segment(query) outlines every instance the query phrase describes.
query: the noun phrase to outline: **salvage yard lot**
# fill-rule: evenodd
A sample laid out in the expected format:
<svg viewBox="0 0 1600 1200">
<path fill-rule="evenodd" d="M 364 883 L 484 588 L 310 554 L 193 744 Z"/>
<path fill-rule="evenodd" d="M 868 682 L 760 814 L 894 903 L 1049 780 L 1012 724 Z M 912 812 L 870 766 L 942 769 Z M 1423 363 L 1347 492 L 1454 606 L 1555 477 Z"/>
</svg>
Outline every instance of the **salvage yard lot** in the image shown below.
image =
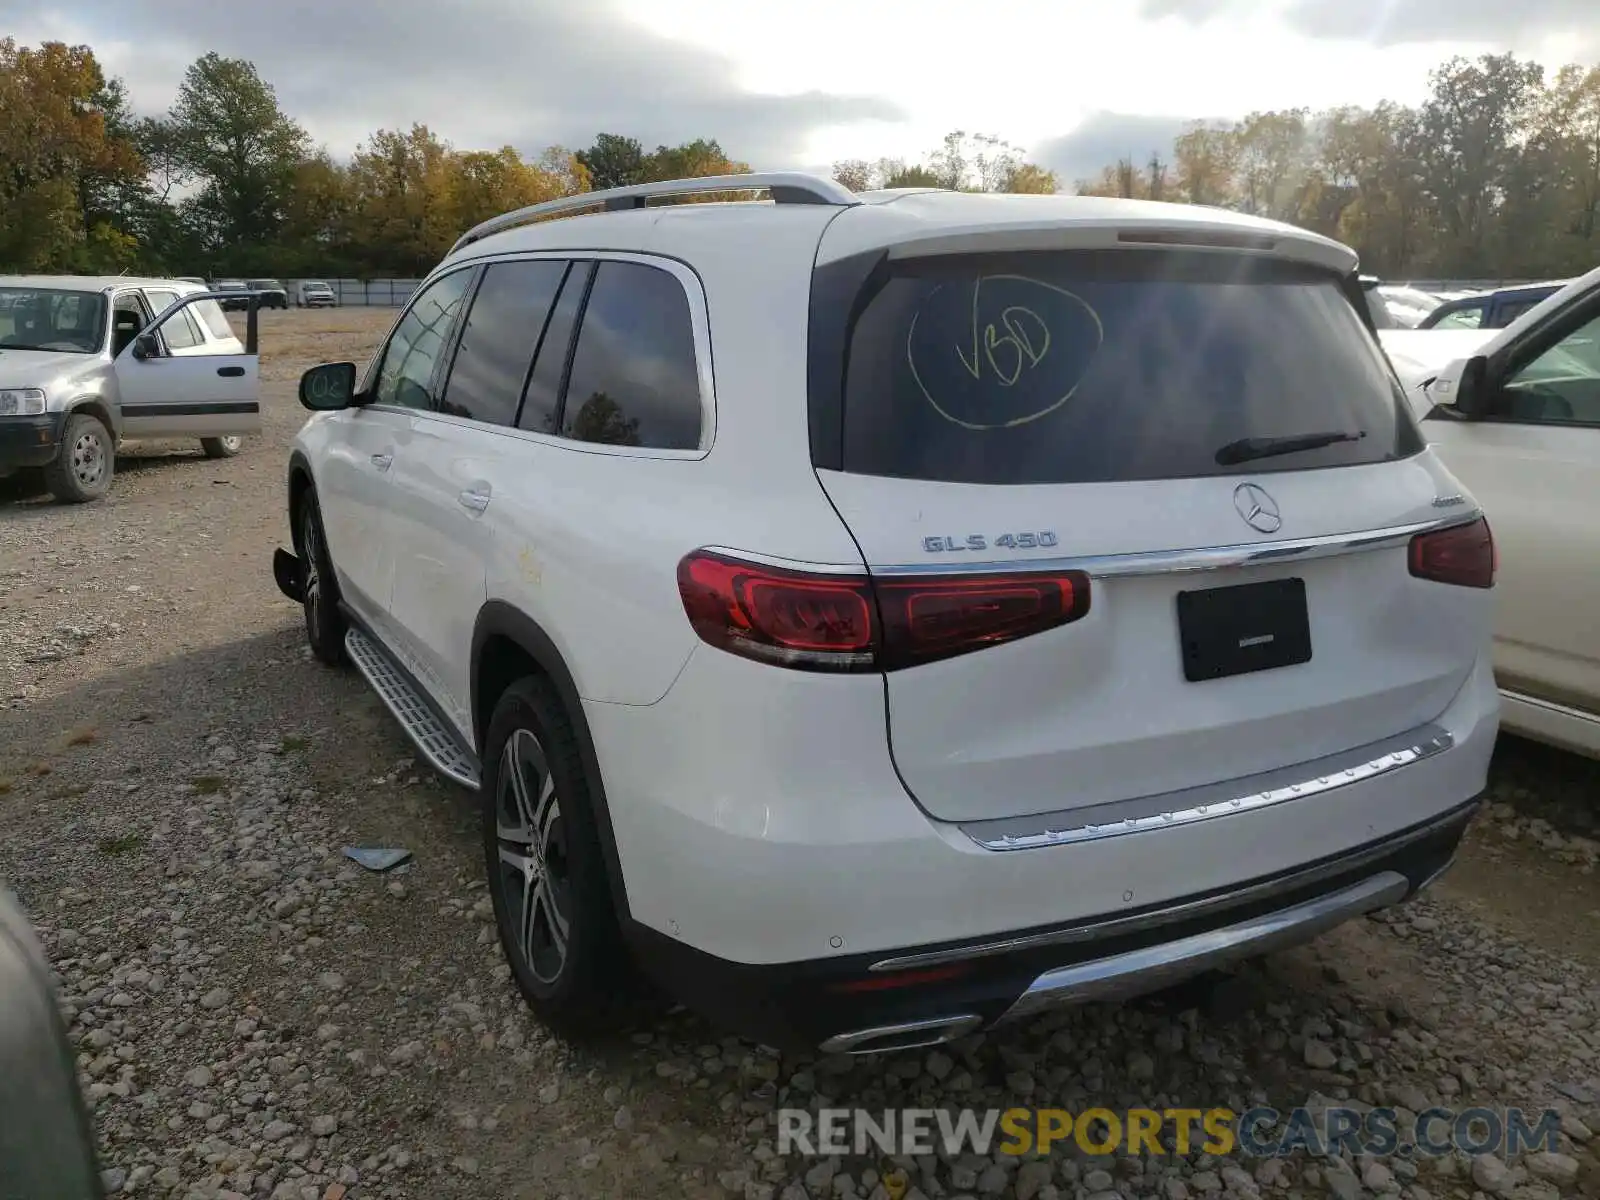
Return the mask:
<svg viewBox="0 0 1600 1200">
<path fill-rule="evenodd" d="M 0 482 L 0 581 L 0 876 L 20 894 L 57 966 L 110 1184 L 154 1197 L 774 1197 L 1159 1196 L 1235 1195 L 1600 1196 L 1600 964 L 1600 887 L 1590 835 L 1600 802 L 1596 764 L 1508 743 L 1493 772 L 1494 808 L 1476 826 L 1461 863 L 1428 900 L 1250 968 L 1200 1002 L 1093 1007 L 955 1047 L 870 1061 L 781 1062 L 682 1015 L 643 1014 L 635 1029 L 582 1047 L 545 1037 L 514 993 L 494 938 L 471 799 L 421 769 L 396 726 L 354 673 L 321 669 L 307 655 L 299 613 L 272 585 L 270 553 L 285 540 L 285 447 L 305 416 L 294 396 L 300 371 L 319 360 L 368 357 L 393 319 L 392 309 L 263 313 L 264 433 L 233 460 L 206 461 L 193 446 L 129 448 L 106 501 L 69 509 Z M 1559 1107 L 1569 1139 L 1560 1156 L 1521 1163 L 1093 1159 L 1065 1150 L 1043 1163 L 971 1159 L 886 1161 L 778 1159 L 774 1107 L 1228 1106 L 1289 1108 L 1316 1097 L 1405 1107 Z M 345 845 L 405 846 L 414 863 L 384 876 L 364 872 L 338 853 Z"/>
</svg>

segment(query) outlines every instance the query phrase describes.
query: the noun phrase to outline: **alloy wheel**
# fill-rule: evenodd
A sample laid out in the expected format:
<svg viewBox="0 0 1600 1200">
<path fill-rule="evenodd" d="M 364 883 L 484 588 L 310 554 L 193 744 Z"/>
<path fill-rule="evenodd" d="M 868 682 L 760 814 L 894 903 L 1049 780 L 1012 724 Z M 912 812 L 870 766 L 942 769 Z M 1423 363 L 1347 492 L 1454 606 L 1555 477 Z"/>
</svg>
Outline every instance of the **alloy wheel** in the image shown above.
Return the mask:
<svg viewBox="0 0 1600 1200">
<path fill-rule="evenodd" d="M 505 941 L 536 981 L 548 987 L 559 980 L 567 959 L 572 898 L 565 828 L 554 780 L 543 748 L 531 730 L 516 729 L 507 741 L 501 755 L 496 802 L 499 880 L 507 922 L 514 923 Z"/>
</svg>

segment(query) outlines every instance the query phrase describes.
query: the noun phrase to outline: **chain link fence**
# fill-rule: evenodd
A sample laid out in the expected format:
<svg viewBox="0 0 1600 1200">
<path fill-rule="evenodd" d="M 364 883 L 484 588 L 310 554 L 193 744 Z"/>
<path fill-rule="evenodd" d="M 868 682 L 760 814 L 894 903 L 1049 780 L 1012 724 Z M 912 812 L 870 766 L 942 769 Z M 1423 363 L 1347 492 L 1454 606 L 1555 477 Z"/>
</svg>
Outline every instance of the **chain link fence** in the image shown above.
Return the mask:
<svg viewBox="0 0 1600 1200">
<path fill-rule="evenodd" d="M 325 278 L 316 280 L 283 280 L 289 292 L 291 305 L 298 302 L 298 285 L 302 282 L 324 282 L 331 288 L 340 307 L 374 307 L 397 308 L 405 304 L 420 285 L 420 279 L 395 279 L 387 278 L 371 280 Z"/>
</svg>

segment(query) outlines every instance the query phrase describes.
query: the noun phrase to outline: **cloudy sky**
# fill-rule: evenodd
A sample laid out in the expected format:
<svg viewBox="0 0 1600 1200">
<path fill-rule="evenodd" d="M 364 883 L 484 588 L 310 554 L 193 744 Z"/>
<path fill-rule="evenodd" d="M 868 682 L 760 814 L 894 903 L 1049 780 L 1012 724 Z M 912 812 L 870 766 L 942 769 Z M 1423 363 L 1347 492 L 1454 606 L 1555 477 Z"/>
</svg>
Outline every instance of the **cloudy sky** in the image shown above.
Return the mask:
<svg viewBox="0 0 1600 1200">
<path fill-rule="evenodd" d="M 1190 119 L 1236 117 L 1254 109 L 1421 99 L 1428 69 L 1450 55 L 1512 49 L 1552 66 L 1568 61 L 1600 62 L 1600 0 L 865 0 L 285 0 L 0 0 L 0 27 L 25 43 L 51 39 L 90 43 L 145 111 L 165 109 L 188 62 L 207 49 L 254 60 L 287 109 L 336 154 L 346 154 L 373 129 L 424 122 L 460 147 L 586 145 L 600 130 L 632 134 L 649 146 L 707 135 L 757 167 L 822 167 L 841 157 L 918 157 L 952 127 L 993 133 L 1027 149 L 1070 182 L 1123 155 L 1165 151 L 1175 131 Z"/>
</svg>

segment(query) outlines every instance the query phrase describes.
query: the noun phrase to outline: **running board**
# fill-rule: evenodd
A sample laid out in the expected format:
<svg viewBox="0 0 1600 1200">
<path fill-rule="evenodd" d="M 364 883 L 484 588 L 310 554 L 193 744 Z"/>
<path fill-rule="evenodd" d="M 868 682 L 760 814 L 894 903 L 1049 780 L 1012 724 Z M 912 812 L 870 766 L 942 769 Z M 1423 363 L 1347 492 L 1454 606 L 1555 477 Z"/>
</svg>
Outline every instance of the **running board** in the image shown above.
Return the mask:
<svg viewBox="0 0 1600 1200">
<path fill-rule="evenodd" d="M 465 748 L 405 674 L 397 668 L 381 645 L 361 630 L 351 626 L 346 635 L 345 646 L 348 656 L 383 701 L 426 760 L 440 773 L 465 788 L 477 791 L 480 781 L 479 766 L 475 755 Z"/>
</svg>

